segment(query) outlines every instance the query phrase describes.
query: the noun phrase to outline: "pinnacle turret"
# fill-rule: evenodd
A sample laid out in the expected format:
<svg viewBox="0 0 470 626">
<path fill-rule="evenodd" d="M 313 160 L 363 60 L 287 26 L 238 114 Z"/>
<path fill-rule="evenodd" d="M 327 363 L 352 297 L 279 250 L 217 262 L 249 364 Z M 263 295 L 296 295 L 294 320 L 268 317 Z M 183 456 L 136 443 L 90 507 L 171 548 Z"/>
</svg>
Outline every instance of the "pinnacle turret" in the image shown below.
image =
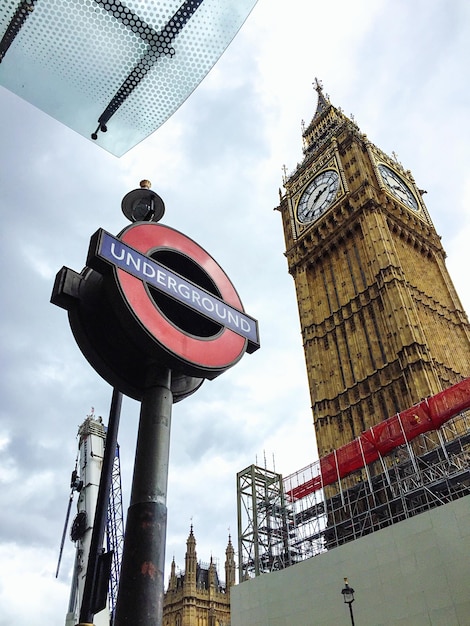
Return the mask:
<svg viewBox="0 0 470 626">
<path fill-rule="evenodd" d="M 193 527 L 191 523 L 190 532 L 187 541 L 187 549 L 185 557 L 185 585 L 195 585 L 196 583 L 197 562 L 196 545 L 196 540 L 193 533 Z"/>
<path fill-rule="evenodd" d="M 235 585 L 235 575 L 236 569 L 235 556 L 235 552 L 231 541 L 231 537 L 229 534 L 228 542 L 226 550 L 225 572 L 226 584 L 226 588 L 227 592 L 229 591 L 231 586 Z"/>
<path fill-rule="evenodd" d="M 177 584 L 176 569 L 175 558 L 173 557 L 171 565 L 170 579 L 169 581 L 168 590 L 176 590 Z"/>
<path fill-rule="evenodd" d="M 303 124 L 302 129 L 303 149 L 307 159 L 313 154 L 333 136 L 343 124 L 349 121 L 342 111 L 333 106 L 328 97 L 324 94 L 321 82 L 316 77 L 314 87 L 318 94 L 317 105 L 314 116 L 307 127 Z"/>
<path fill-rule="evenodd" d="M 313 119 L 322 114 L 331 104 L 329 100 L 328 96 L 323 93 L 323 86 L 321 82 L 315 77 L 314 88 L 317 92 L 318 96 L 317 106 L 315 114 Z"/>
</svg>

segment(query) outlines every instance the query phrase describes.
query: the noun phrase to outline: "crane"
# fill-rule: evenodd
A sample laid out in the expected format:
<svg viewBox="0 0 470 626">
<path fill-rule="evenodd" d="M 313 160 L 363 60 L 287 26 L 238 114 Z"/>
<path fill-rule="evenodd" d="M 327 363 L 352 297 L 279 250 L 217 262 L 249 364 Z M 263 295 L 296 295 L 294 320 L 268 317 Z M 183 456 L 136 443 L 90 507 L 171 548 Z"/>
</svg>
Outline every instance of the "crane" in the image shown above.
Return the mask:
<svg viewBox="0 0 470 626">
<path fill-rule="evenodd" d="M 101 417 L 96 417 L 93 409 L 79 428 L 78 433 L 78 451 L 74 469 L 71 476 L 69 496 L 64 527 L 61 540 L 56 576 L 58 576 L 74 495 L 78 492 L 77 512 L 70 529 L 70 538 L 75 544 L 75 557 L 67 616 L 65 624 L 69 626 L 77 623 L 85 582 L 90 545 L 106 439 L 106 430 Z M 98 626 L 107 626 L 111 625 L 116 600 L 124 533 L 119 445 L 117 444 L 114 457 L 106 528 L 106 541 L 107 553 L 110 557 L 110 571 L 108 597 L 105 609 L 96 614 L 94 622 Z"/>
</svg>

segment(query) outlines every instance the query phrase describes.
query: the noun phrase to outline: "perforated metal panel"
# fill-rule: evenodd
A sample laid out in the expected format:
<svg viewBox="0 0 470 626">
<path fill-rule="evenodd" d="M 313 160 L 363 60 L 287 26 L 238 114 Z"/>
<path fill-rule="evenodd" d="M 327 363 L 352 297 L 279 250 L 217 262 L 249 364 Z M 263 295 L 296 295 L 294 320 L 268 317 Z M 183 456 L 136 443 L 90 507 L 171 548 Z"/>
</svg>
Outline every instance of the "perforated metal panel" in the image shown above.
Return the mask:
<svg viewBox="0 0 470 626">
<path fill-rule="evenodd" d="M 155 130 L 180 106 L 211 68 L 233 38 L 255 4 L 254 0 L 0 0 L 0 84 L 86 137 L 94 136 L 97 143 L 119 157 Z"/>
</svg>

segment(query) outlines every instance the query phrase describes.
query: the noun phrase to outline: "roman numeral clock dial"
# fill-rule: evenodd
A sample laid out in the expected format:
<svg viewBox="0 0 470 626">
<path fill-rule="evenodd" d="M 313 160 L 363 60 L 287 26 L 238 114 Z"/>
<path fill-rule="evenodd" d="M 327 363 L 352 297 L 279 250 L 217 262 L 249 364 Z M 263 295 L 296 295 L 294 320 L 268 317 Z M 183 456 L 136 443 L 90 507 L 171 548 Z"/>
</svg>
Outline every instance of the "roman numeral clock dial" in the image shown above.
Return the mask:
<svg viewBox="0 0 470 626">
<path fill-rule="evenodd" d="M 415 211 L 419 210 L 418 204 L 414 195 L 410 189 L 397 173 L 390 168 L 383 164 L 379 164 L 378 169 L 381 175 L 383 182 L 393 195 L 397 198 L 404 204 Z"/>
<path fill-rule="evenodd" d="M 297 217 L 300 223 L 309 223 L 319 218 L 334 202 L 339 188 L 339 176 L 337 172 L 333 170 L 325 170 L 316 176 L 308 185 L 302 195 L 297 206 Z"/>
</svg>

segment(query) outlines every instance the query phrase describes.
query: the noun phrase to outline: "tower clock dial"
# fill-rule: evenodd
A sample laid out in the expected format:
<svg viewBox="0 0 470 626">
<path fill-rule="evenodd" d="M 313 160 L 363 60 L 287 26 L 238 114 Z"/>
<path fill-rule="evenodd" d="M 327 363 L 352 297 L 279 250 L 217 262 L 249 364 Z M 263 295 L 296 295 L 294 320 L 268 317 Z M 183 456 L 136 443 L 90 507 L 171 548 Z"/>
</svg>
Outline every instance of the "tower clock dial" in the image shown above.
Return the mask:
<svg viewBox="0 0 470 626">
<path fill-rule="evenodd" d="M 378 169 L 384 183 L 394 196 L 398 198 L 403 204 L 416 211 L 419 209 L 418 204 L 414 195 L 410 189 L 397 173 L 390 168 L 383 164 L 379 164 Z"/>
<path fill-rule="evenodd" d="M 297 218 L 302 223 L 306 223 L 311 222 L 318 218 L 334 202 L 339 188 L 339 176 L 337 172 L 333 170 L 325 170 L 319 174 L 312 180 L 303 193 L 299 201 L 297 208 Z"/>
</svg>

